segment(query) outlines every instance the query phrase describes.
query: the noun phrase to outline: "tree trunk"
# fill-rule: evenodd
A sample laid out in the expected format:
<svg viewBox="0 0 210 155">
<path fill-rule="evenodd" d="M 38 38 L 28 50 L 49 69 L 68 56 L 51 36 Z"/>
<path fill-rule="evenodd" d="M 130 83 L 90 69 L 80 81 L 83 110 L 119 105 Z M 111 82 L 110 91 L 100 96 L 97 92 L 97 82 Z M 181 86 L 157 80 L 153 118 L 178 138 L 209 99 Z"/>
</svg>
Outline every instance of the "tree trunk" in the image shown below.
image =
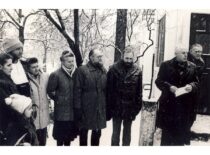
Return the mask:
<svg viewBox="0 0 210 155">
<path fill-rule="evenodd" d="M 25 39 L 24 38 L 24 27 L 20 26 L 22 27 L 19 27 L 19 40 L 24 44 Z"/>
<path fill-rule="evenodd" d="M 21 22 L 23 17 L 22 10 L 23 9 L 19 9 L 18 12 L 18 21 L 20 26 L 19 27 L 19 39 L 24 45 L 24 26 L 21 26 Z"/>
<path fill-rule="evenodd" d="M 124 50 L 125 49 L 126 35 L 127 18 L 127 9 L 118 9 L 117 12 L 117 19 L 116 28 L 116 32 L 115 51 L 114 61 L 116 62 L 117 61 L 121 58 L 122 53 Z"/>
<path fill-rule="evenodd" d="M 79 11 L 78 9 L 74 9 L 74 35 L 75 43 L 74 48 L 75 46 L 74 50 L 76 51 L 74 51 L 76 59 L 77 65 L 78 67 L 81 66 L 83 61 L 82 60 L 81 51 L 80 53 L 79 44 Z"/>
</svg>

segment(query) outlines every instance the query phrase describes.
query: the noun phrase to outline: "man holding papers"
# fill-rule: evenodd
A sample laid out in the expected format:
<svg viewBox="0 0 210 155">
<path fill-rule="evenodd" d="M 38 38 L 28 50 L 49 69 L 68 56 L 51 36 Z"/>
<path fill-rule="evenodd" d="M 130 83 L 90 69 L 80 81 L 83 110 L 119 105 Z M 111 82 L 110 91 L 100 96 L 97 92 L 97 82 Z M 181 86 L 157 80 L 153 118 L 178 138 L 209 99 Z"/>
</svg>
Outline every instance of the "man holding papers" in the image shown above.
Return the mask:
<svg viewBox="0 0 210 155">
<path fill-rule="evenodd" d="M 162 129 L 161 145 L 168 146 L 174 145 L 181 146 L 185 145 L 190 143 L 190 129 L 191 125 L 194 120 L 194 115 L 193 111 L 196 99 L 195 101 L 198 82 L 198 78 L 196 74 L 196 66 L 192 63 L 187 60 L 187 50 L 183 49 L 177 48 L 175 52 L 176 57 L 168 61 L 166 61 L 161 64 L 157 78 L 155 82 L 157 86 L 162 92 L 158 102 L 159 102 L 159 107 L 157 115 L 157 127 Z"/>
</svg>

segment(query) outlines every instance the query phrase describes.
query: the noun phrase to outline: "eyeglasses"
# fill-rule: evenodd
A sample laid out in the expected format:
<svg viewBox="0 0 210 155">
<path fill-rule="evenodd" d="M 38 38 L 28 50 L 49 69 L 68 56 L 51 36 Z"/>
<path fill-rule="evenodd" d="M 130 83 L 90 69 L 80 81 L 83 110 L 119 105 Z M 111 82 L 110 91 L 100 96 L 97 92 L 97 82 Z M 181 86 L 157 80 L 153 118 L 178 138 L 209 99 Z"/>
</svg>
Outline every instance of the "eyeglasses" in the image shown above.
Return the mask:
<svg viewBox="0 0 210 155">
<path fill-rule="evenodd" d="M 193 51 L 196 53 L 202 53 L 202 51 Z"/>
</svg>

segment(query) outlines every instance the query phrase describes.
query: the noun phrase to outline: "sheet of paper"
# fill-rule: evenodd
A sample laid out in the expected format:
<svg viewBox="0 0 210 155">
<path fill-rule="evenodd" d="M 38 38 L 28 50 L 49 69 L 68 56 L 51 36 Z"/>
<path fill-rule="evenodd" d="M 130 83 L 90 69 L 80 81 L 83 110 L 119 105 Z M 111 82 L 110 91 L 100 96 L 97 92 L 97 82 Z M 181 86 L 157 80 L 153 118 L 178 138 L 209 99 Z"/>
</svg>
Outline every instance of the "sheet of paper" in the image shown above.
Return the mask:
<svg viewBox="0 0 210 155">
<path fill-rule="evenodd" d="M 177 89 L 175 93 L 176 98 L 177 97 L 187 93 L 189 92 L 185 90 L 185 87 L 181 87 Z"/>
</svg>

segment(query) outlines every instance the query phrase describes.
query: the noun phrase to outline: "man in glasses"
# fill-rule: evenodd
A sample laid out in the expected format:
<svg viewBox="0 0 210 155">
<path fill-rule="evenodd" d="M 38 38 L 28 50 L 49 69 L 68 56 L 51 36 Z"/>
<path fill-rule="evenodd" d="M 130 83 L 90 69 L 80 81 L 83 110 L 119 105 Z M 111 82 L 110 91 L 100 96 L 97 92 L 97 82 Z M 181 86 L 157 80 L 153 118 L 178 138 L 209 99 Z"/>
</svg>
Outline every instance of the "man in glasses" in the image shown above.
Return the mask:
<svg viewBox="0 0 210 155">
<path fill-rule="evenodd" d="M 203 88 L 200 86 L 206 83 L 203 83 L 201 76 L 202 78 L 202 72 L 204 71 L 205 63 L 202 57 L 201 58 L 203 51 L 203 46 L 197 43 L 192 45 L 190 51 L 188 53 L 188 61 L 189 61 L 193 62 L 196 66 L 196 70 L 199 81 L 198 90 L 196 95 L 196 99 L 195 100 L 197 101 L 195 106 L 194 115 L 194 120 L 197 120 L 196 119 L 196 112 L 201 110 L 200 109 L 199 107 L 200 107 L 199 103 L 201 103 L 201 101 L 203 98 L 202 94 L 201 93 L 200 94 L 201 90 L 199 90 Z M 194 121 L 193 121 L 191 125 L 192 126 L 194 122 Z"/>
<path fill-rule="evenodd" d="M 195 43 L 197 44 L 194 44 L 192 45 L 190 50 L 188 54 L 188 61 L 189 61 L 193 62 L 196 66 L 199 79 L 200 80 L 202 72 L 204 68 L 205 63 L 204 62 L 204 61 L 201 56 L 202 56 L 203 49 L 202 45 Z"/>
</svg>

